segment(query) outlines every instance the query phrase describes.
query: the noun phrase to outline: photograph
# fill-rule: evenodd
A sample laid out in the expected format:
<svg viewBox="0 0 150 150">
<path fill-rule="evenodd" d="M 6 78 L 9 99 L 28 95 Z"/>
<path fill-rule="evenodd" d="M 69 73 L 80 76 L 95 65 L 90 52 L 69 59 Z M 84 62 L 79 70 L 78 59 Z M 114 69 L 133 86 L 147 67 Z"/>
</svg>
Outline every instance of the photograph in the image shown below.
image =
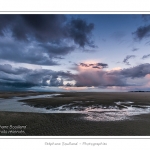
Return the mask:
<svg viewBox="0 0 150 150">
<path fill-rule="evenodd" d="M 16 136 L 95 136 L 150 136 L 150 50 L 150 14 L 103 14 L 61 14 L 23 14 L 0 14 L 0 137 L 7 136 L 7 137 Z"/>
</svg>

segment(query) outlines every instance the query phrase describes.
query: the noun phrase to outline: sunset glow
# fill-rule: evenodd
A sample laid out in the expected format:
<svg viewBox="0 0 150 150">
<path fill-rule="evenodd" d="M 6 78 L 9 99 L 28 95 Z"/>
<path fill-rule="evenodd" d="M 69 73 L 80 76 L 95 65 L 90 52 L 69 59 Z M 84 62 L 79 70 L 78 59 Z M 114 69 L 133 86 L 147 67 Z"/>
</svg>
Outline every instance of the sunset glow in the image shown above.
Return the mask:
<svg viewBox="0 0 150 150">
<path fill-rule="evenodd" d="M 128 14 L 124 15 L 114 14 L 80 15 L 57 15 L 53 14 L 43 15 L 18 15 L 20 14 L 12 15 L 0 15 L 1 22 L 0 23 L 0 89 L 5 91 L 16 90 L 25 90 L 60 91 L 90 91 L 92 88 L 92 91 L 118 91 L 143 90 L 150 91 L 150 55 L 149 48 L 150 44 L 149 40 L 150 36 L 150 28 L 149 30 L 150 19 L 149 15 L 140 15 Z"/>
</svg>

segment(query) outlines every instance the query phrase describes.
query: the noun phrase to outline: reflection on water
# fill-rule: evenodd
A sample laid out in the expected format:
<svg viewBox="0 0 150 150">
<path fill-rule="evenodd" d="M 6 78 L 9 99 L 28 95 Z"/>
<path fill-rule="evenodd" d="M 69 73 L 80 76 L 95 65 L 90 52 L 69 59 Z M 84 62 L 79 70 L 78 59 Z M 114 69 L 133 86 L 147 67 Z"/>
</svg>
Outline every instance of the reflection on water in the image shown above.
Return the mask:
<svg viewBox="0 0 150 150">
<path fill-rule="evenodd" d="M 125 102 L 115 102 L 116 106 L 111 107 L 107 108 L 89 109 L 87 108 L 86 112 L 90 112 L 91 113 L 87 113 L 87 116 L 83 118 L 85 119 L 93 121 L 115 121 L 120 120 L 131 119 L 131 116 L 133 116 L 137 115 L 150 113 L 150 106 L 146 105 L 134 105 L 134 102 L 127 101 Z"/>
<path fill-rule="evenodd" d="M 0 111 L 5 111 L 20 112 L 32 112 L 43 113 L 47 113 L 47 110 L 44 108 L 39 108 L 31 107 L 27 105 L 26 106 L 24 102 L 19 102 L 19 100 L 33 99 L 40 98 L 50 98 L 50 97 L 58 95 L 59 94 L 49 94 L 47 95 L 39 95 L 35 96 L 19 97 L 15 97 L 7 99 L 2 99 L 1 97 L 0 102 Z"/>
<path fill-rule="evenodd" d="M 137 115 L 150 113 L 150 106 L 148 105 L 135 105 L 134 102 L 128 101 L 120 102 L 114 102 L 114 104 L 113 105 L 105 106 L 96 104 L 89 106 L 88 106 L 85 107 L 78 104 L 81 104 L 81 101 L 74 101 L 74 102 L 79 105 L 74 105 L 76 104 L 74 103 L 71 103 L 67 105 L 61 105 L 63 106 L 56 107 L 50 110 L 50 111 L 60 113 L 64 112 L 65 113 L 71 113 L 69 112 L 76 113 L 80 113 L 85 114 L 85 116 L 81 118 L 92 121 L 114 121 L 127 119 L 131 119 L 131 116 L 133 116 Z"/>
<path fill-rule="evenodd" d="M 91 111 L 90 112 L 86 117 L 84 117 L 85 119 L 95 121 L 114 121 L 128 119 L 132 119 L 129 117 L 137 115 L 150 113 L 150 108 L 143 109 L 141 108 L 128 107 L 126 108 L 125 108 L 121 110 L 115 109 L 116 108 L 112 109 L 108 109 L 104 110 L 102 109 Z"/>
<path fill-rule="evenodd" d="M 19 102 L 19 100 L 31 99 L 42 98 L 50 98 L 57 95 L 61 95 L 59 94 L 50 94 L 48 95 L 39 95 L 35 96 L 19 97 L 15 97 L 7 99 L 4 99 L 0 98 L 0 111 L 4 111 L 21 112 L 27 112 L 46 113 L 78 113 L 85 114 L 84 117 L 81 118 L 84 119 L 92 121 L 114 121 L 127 119 L 131 119 L 131 116 L 137 115 L 150 113 L 150 105 L 148 104 L 137 104 L 131 101 L 125 101 L 121 102 L 119 101 L 112 103 L 114 104 L 108 105 L 107 106 L 96 104 L 84 105 L 82 104 L 93 102 L 95 101 L 74 101 L 69 104 L 62 105 L 58 107 L 48 108 L 38 108 L 27 105 L 23 102 Z"/>
</svg>

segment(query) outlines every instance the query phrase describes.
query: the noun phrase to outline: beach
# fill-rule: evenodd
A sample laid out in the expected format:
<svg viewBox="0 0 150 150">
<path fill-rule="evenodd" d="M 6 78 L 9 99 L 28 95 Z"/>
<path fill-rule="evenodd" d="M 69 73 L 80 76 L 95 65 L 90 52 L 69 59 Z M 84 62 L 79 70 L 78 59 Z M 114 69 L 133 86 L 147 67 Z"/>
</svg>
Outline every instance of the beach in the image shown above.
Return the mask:
<svg viewBox="0 0 150 150">
<path fill-rule="evenodd" d="M 138 92 L 126 92 L 126 93 L 59 93 L 60 95 L 55 96 L 50 98 L 28 99 L 27 100 L 20 100 L 23 101 L 27 105 L 31 106 L 32 108 L 39 108 L 41 107 L 47 110 L 50 111 L 51 109 L 60 108 L 60 106 L 65 105 L 65 107 L 64 108 L 61 108 L 60 112 L 58 112 L 59 110 L 56 109 L 56 113 L 14 112 L 8 110 L 8 111 L 2 111 L 0 112 L 0 134 L 1 136 L 12 136 L 12 135 L 17 135 L 17 136 L 147 136 L 150 135 L 150 113 L 149 112 L 146 112 L 146 113 L 139 113 L 134 114 L 135 112 L 132 112 L 131 115 L 129 113 L 126 118 L 122 117 L 122 115 L 124 115 L 124 112 L 127 113 L 128 108 L 131 108 L 131 104 L 133 105 L 133 109 L 135 106 L 136 110 L 148 111 L 149 109 L 150 100 L 149 101 L 150 93 L 149 92 L 141 92 L 141 93 L 138 93 Z M 90 112 L 90 110 L 88 110 L 89 112 L 87 113 L 69 113 L 67 109 L 67 113 L 65 112 L 67 108 L 68 109 L 68 108 L 72 110 L 73 108 L 77 107 L 77 111 L 86 111 L 86 109 L 87 107 L 92 109 L 92 112 Z M 120 113 L 121 112 L 122 113 L 123 112 L 123 114 L 121 114 L 121 119 L 116 119 L 114 118 L 114 120 L 108 118 L 112 118 L 112 116 L 109 115 L 112 113 L 113 114 L 113 118 L 115 115 L 116 114 L 117 117 L 116 118 L 118 118 L 118 111 Z M 100 115 L 104 114 L 109 117 L 106 118 L 107 120 L 99 120 L 97 117 Z M 89 117 L 89 114 L 92 114 L 94 118 L 94 114 L 97 114 L 96 119 L 87 119 Z M 40 93 L 28 93 L 28 95 L 36 95 Z M 100 108 L 100 111 L 97 112 L 93 112 L 93 109 L 96 110 Z M 117 104 L 118 108 L 116 108 L 115 102 L 118 102 Z M 68 107 L 68 104 L 72 103 L 73 104 Z M 13 95 L 9 95 L 9 97 L 14 96 L 14 92 Z M 26 94 L 22 94 L 22 96 L 25 96 Z M 111 110 L 108 115 L 108 112 L 107 111 Z M 113 111 L 115 110 L 115 114 L 113 114 Z M 16 94 L 16 97 L 18 93 L 15 93 Z M 120 101 L 121 105 L 120 104 L 118 104 Z M 92 105 L 94 108 L 91 108 Z M 115 106 L 112 108 L 109 107 Z M 2 98 L 2 94 L 1 94 L 1 98 Z M 103 110 L 103 112 L 101 112 L 101 110 Z M 128 107 L 128 108 L 125 108 L 125 107 Z M 97 106 L 97 108 L 95 108 Z M 82 110 L 80 110 L 82 108 Z"/>
<path fill-rule="evenodd" d="M 133 120 L 129 120 L 104 122 L 100 122 L 90 121 L 79 119 L 82 115 L 78 114 L 49 114 L 27 113 L 20 113 L 0 112 L 0 122 L 1 126 L 9 126 L 11 125 L 16 126 L 20 125 L 21 126 L 26 126 L 26 128 L 23 133 L 10 133 L 12 134 L 5 133 L 1 133 L 1 136 L 5 135 L 6 136 L 12 135 L 23 136 L 149 136 L 150 134 L 150 115 L 146 115 L 136 116 Z"/>
</svg>

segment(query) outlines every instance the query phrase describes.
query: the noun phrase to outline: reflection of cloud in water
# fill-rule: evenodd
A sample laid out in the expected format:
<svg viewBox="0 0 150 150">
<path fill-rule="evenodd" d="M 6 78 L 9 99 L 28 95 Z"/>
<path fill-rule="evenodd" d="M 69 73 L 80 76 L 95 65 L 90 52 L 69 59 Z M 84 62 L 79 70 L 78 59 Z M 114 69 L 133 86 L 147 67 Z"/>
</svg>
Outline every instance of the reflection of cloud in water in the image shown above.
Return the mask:
<svg viewBox="0 0 150 150">
<path fill-rule="evenodd" d="M 114 121 L 127 119 L 131 119 L 131 116 L 137 115 L 150 113 L 150 103 L 143 103 L 127 101 L 119 101 L 112 103 L 108 105 L 102 104 L 97 104 L 96 101 L 72 101 L 71 103 L 58 106 L 58 107 L 47 106 L 47 107 L 40 108 L 32 107 L 22 102 L 18 102 L 18 100 L 37 98 L 49 98 L 53 96 L 60 95 L 58 94 L 50 94 L 48 95 L 40 95 L 34 96 L 20 97 L 16 97 L 8 99 L 0 99 L 0 111 L 4 111 L 21 112 L 27 112 L 46 113 L 77 113 L 84 114 L 82 118 L 80 119 L 84 119 L 92 121 Z"/>
<path fill-rule="evenodd" d="M 94 121 L 115 121 L 119 120 L 130 119 L 131 116 L 137 115 L 150 113 L 150 106 L 146 105 L 136 105 L 132 104 L 135 102 L 115 102 L 117 106 L 116 108 L 116 106 L 108 109 L 87 109 L 87 114 L 84 118 L 84 119 Z M 121 106 L 121 107 L 125 107 L 122 109 L 117 109 Z"/>
<path fill-rule="evenodd" d="M 84 114 L 86 115 L 82 118 L 84 119 L 92 121 L 115 121 L 119 120 L 130 119 L 131 116 L 137 115 L 150 113 L 150 106 L 145 104 L 146 105 L 138 105 L 134 104 L 134 102 L 129 101 L 119 102 L 121 101 L 113 103 L 116 105 L 104 106 L 96 104 L 86 107 L 77 105 L 75 106 L 74 107 L 74 103 L 72 103 L 60 106 L 52 109 L 54 111 L 58 113 L 79 113 Z M 84 102 L 79 101 L 75 101 L 76 104 L 80 104 Z"/>
</svg>

